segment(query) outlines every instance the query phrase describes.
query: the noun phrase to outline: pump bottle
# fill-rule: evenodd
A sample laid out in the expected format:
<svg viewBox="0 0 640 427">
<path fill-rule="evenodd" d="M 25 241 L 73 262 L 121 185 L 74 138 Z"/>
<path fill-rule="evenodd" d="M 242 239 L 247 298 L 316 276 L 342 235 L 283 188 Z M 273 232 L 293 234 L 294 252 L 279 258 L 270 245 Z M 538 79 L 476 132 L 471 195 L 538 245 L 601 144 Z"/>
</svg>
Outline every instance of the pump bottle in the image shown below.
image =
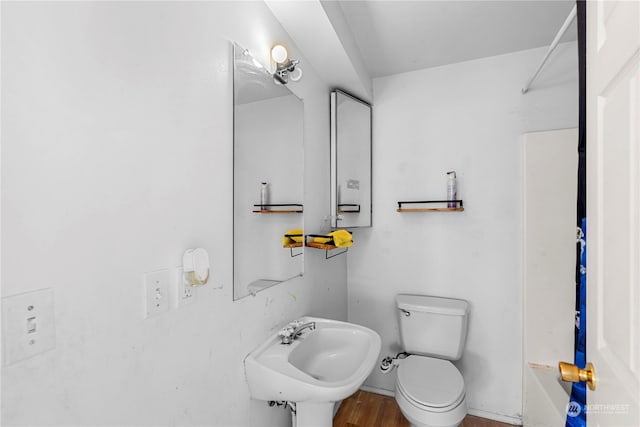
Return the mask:
<svg viewBox="0 0 640 427">
<path fill-rule="evenodd" d="M 450 171 L 446 173 L 448 178 L 447 183 L 447 199 L 448 201 L 447 206 L 450 208 L 456 208 L 458 203 L 454 201 L 457 200 L 457 192 L 456 175 L 456 171 Z"/>
<path fill-rule="evenodd" d="M 263 182 L 261 183 L 260 196 L 260 206 L 261 210 L 266 210 L 268 209 L 269 199 L 269 191 L 268 184 L 267 182 Z"/>
</svg>

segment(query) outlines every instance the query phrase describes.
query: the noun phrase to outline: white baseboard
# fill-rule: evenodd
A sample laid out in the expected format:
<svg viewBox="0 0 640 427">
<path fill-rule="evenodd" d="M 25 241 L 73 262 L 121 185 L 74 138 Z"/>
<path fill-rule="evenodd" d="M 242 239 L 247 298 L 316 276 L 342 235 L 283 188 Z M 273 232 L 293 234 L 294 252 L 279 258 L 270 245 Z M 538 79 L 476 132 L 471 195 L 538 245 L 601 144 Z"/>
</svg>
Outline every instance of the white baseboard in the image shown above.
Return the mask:
<svg viewBox="0 0 640 427">
<path fill-rule="evenodd" d="M 365 391 L 383 395 L 393 397 L 395 396 L 395 392 L 389 390 L 363 385 L 359 388 Z"/>
<path fill-rule="evenodd" d="M 502 422 L 513 425 L 521 426 L 523 423 L 521 417 L 516 417 L 504 415 L 472 408 L 468 408 L 468 414 L 491 420 Z M 360 388 L 361 390 L 374 393 L 388 396 L 393 397 L 395 396 L 395 391 L 388 390 L 370 386 L 362 385 Z"/>
<path fill-rule="evenodd" d="M 468 414 L 476 416 L 487 419 L 489 419 L 510 424 L 515 425 L 521 426 L 523 424 L 521 417 L 516 417 L 504 415 L 472 408 L 468 408 Z"/>
</svg>

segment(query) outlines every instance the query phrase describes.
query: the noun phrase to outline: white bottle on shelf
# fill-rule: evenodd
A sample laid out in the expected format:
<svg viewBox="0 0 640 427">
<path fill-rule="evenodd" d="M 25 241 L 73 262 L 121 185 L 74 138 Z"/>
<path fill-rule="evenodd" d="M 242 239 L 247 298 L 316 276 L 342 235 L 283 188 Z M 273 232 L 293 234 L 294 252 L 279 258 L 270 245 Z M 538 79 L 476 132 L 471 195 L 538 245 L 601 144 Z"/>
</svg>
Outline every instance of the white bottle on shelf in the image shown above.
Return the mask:
<svg viewBox="0 0 640 427">
<path fill-rule="evenodd" d="M 446 173 L 448 177 L 447 186 L 447 199 L 448 201 L 447 206 L 450 208 L 456 208 L 458 203 L 454 201 L 457 200 L 457 192 L 456 175 L 456 171 L 450 171 Z"/>
<path fill-rule="evenodd" d="M 267 182 L 263 182 L 261 183 L 260 196 L 260 209 L 263 210 L 268 210 L 269 198 L 269 189 L 268 184 Z"/>
</svg>

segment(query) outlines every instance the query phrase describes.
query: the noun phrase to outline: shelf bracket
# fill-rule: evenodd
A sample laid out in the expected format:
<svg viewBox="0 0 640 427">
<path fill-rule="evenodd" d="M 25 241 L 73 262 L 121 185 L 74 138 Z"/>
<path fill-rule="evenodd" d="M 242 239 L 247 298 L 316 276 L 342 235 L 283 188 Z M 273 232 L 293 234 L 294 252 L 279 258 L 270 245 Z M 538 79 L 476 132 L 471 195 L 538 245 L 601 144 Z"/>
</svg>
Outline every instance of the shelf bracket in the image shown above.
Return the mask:
<svg viewBox="0 0 640 427">
<path fill-rule="evenodd" d="M 335 254 L 329 255 L 329 252 L 334 250 L 338 248 L 334 244 L 329 242 L 325 243 L 311 242 L 307 241 L 308 237 L 315 238 L 313 237 L 329 238 L 330 236 L 314 234 L 310 234 L 305 236 L 305 247 L 311 247 L 317 249 L 325 250 L 325 259 L 329 259 L 343 254 L 347 253 L 349 248 L 348 247 L 344 250 Z"/>
<path fill-rule="evenodd" d="M 398 207 L 396 210 L 398 212 L 434 212 L 438 211 L 443 212 L 460 211 L 464 211 L 463 200 L 458 199 L 456 200 L 436 200 L 414 201 L 397 201 Z M 430 204 L 447 204 L 447 207 L 440 207 L 428 208 L 424 207 L 412 208 L 404 208 L 401 206 L 405 204 L 419 205 Z M 456 205 L 453 208 L 448 206 L 452 203 Z"/>
<path fill-rule="evenodd" d="M 330 250 L 325 250 L 325 259 L 329 259 L 344 254 L 348 252 L 348 248 L 347 248 L 343 251 L 335 254 L 329 255 Z"/>
<path fill-rule="evenodd" d="M 401 209 L 403 204 L 419 204 L 446 203 L 455 202 L 457 207 L 463 208 L 463 200 L 462 200 L 456 199 L 458 200 L 438 200 L 416 201 L 399 201 L 397 202 L 398 206 L 398 209 Z"/>
</svg>

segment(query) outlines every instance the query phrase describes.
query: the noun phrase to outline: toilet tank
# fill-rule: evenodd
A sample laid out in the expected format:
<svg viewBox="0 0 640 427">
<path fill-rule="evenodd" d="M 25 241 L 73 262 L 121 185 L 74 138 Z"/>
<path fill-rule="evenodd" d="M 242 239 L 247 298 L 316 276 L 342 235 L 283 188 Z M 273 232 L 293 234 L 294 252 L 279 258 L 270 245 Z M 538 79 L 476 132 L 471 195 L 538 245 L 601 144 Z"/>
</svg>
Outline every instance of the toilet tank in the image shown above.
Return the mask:
<svg viewBox="0 0 640 427">
<path fill-rule="evenodd" d="M 399 294 L 396 299 L 399 317 L 400 332 L 403 348 L 408 353 L 435 357 L 450 360 L 458 360 L 462 356 L 467 332 L 469 305 L 466 300 L 419 295 Z"/>
</svg>

